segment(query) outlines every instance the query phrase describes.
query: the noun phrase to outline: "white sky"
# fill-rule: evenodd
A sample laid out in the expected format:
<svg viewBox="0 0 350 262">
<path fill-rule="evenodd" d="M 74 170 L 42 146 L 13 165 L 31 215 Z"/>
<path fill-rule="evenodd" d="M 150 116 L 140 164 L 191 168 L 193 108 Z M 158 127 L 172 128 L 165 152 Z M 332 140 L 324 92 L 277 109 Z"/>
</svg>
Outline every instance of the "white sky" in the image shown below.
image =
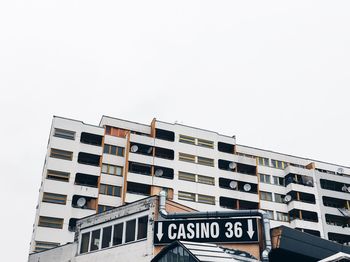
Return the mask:
<svg viewBox="0 0 350 262">
<path fill-rule="evenodd" d="M 181 123 L 237 136 L 238 143 L 350 166 L 348 149 L 350 145 L 349 135 L 350 33 L 350 1 L 191 1 L 158 1 L 24 0 L 1 0 L 0 5 L 0 107 L 2 148 L 0 152 L 2 167 L 2 212 L 0 217 L 1 233 L 1 261 L 26 261 L 49 131 L 53 115 L 64 116 L 97 125 L 102 114 L 147 123 L 154 117 L 164 121 Z"/>
</svg>

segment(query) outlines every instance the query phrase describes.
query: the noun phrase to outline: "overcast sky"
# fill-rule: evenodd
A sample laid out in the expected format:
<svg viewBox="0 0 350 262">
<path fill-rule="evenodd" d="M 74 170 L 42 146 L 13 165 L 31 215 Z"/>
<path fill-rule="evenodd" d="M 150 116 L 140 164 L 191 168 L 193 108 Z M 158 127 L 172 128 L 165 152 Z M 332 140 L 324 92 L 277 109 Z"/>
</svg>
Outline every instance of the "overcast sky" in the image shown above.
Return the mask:
<svg viewBox="0 0 350 262">
<path fill-rule="evenodd" d="M 238 143 L 350 166 L 349 150 L 350 146 L 349 104 L 350 64 L 350 1 L 190 1 L 154 1 L 28 0 L 1 0 L 0 8 L 0 105 L 2 148 L 0 152 L 2 165 L 1 214 L 1 261 L 26 261 L 30 242 L 48 136 L 53 114 L 98 125 L 102 114 L 149 124 L 153 117 L 164 121 L 181 123 L 237 136 Z"/>
</svg>

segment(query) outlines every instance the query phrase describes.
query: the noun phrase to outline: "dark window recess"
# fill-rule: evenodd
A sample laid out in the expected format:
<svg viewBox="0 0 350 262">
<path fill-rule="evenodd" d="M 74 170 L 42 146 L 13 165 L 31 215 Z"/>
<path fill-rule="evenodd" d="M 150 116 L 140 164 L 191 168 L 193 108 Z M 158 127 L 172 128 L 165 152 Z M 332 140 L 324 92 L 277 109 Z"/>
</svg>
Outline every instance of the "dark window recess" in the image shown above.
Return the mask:
<svg viewBox="0 0 350 262">
<path fill-rule="evenodd" d="M 138 240 L 141 239 L 147 238 L 147 230 L 148 220 L 148 216 L 146 216 L 138 218 L 138 229 L 137 238 Z"/>
<path fill-rule="evenodd" d="M 290 211 L 289 212 L 290 221 L 295 220 L 293 219 L 298 219 L 313 222 L 318 222 L 318 217 L 316 212 L 307 211 L 305 210 L 294 209 Z"/>
<path fill-rule="evenodd" d="M 219 169 L 230 171 L 234 172 L 236 167 L 236 164 L 231 161 L 230 161 L 219 159 L 218 161 L 218 165 Z"/>
<path fill-rule="evenodd" d="M 91 187 L 97 187 L 98 185 L 98 177 L 96 176 L 80 173 L 77 173 L 75 177 L 75 184 L 78 185 L 86 186 Z"/>
<path fill-rule="evenodd" d="M 305 229 L 301 228 L 294 228 L 296 229 L 303 232 L 316 236 L 320 237 L 320 232 L 316 230 Z"/>
<path fill-rule="evenodd" d="M 239 209 L 243 210 L 248 209 L 258 209 L 259 205 L 258 203 L 254 202 L 247 201 L 241 200 L 239 200 Z"/>
<path fill-rule="evenodd" d="M 173 141 L 175 140 L 175 136 L 174 132 L 166 130 L 160 129 L 156 129 L 156 138 L 169 141 Z"/>
<path fill-rule="evenodd" d="M 83 132 L 81 134 L 80 142 L 83 143 L 92 145 L 101 146 L 102 144 L 102 136 L 94 134 Z"/>
<path fill-rule="evenodd" d="M 339 234 L 335 233 L 328 233 L 328 238 L 329 240 L 337 242 L 341 244 L 350 244 L 350 235 Z"/>
<path fill-rule="evenodd" d="M 326 223 L 331 225 L 340 226 L 344 228 L 346 227 L 350 227 L 350 219 L 349 217 L 333 215 L 330 214 L 326 214 L 325 216 L 326 220 Z"/>
<path fill-rule="evenodd" d="M 221 142 L 218 142 L 218 149 L 219 151 L 227 153 L 234 154 L 234 147 L 236 147 L 232 144 L 225 143 Z"/>
<path fill-rule="evenodd" d="M 96 209 L 96 200 L 98 199 L 86 196 L 78 195 L 73 195 L 72 202 L 72 207 L 86 209 Z"/>
<path fill-rule="evenodd" d="M 91 165 L 95 166 L 99 166 L 100 162 L 100 157 L 101 156 L 92 154 L 81 152 L 78 155 L 78 163 L 83 164 Z"/>
<path fill-rule="evenodd" d="M 312 177 L 299 175 L 297 174 L 289 173 L 289 174 L 285 176 L 285 180 L 286 186 L 291 183 L 298 184 L 302 185 L 307 186 L 313 187 L 314 185 L 313 179 Z"/>
<path fill-rule="evenodd" d="M 343 199 L 334 198 L 325 196 L 322 197 L 324 206 L 339 208 L 347 208 L 347 201 Z"/>
<path fill-rule="evenodd" d="M 139 154 L 152 156 L 153 147 L 152 146 L 138 143 L 130 143 L 130 152 Z"/>
<path fill-rule="evenodd" d="M 233 209 L 237 209 L 237 204 L 238 200 L 236 199 L 224 197 L 220 197 L 219 200 L 220 206 L 226 208 Z"/>
<path fill-rule="evenodd" d="M 245 164 L 237 163 L 237 172 L 239 173 L 251 175 L 256 175 L 256 166 L 247 165 Z"/>
<path fill-rule="evenodd" d="M 349 184 L 346 184 L 338 182 L 322 179 L 320 180 L 321 186 L 321 188 L 335 191 L 342 192 L 349 192 Z"/>
<path fill-rule="evenodd" d="M 114 208 L 113 206 L 102 205 L 98 205 L 98 213 L 100 213 L 108 211 Z"/>
<path fill-rule="evenodd" d="M 287 195 L 290 195 L 292 198 L 292 200 L 304 202 L 307 203 L 315 204 L 315 196 L 312 194 L 301 192 L 294 191 L 290 191 Z M 299 201 L 298 199 L 298 193 L 299 195 Z"/>
<path fill-rule="evenodd" d="M 126 224 L 126 231 L 125 242 L 127 243 L 135 240 L 136 224 L 136 219 L 132 219 L 134 220 L 127 221 Z"/>
<path fill-rule="evenodd" d="M 174 173 L 173 169 L 167 168 L 166 167 L 154 166 L 154 170 L 155 174 L 154 175 L 158 177 L 170 179 L 173 179 L 174 177 Z"/>
<path fill-rule="evenodd" d="M 76 222 L 80 219 L 76 218 L 70 218 L 69 221 L 68 230 L 72 232 L 74 232 L 76 228 Z"/>
<path fill-rule="evenodd" d="M 82 254 L 88 252 L 89 245 L 90 233 L 91 232 L 86 232 L 88 233 L 83 233 L 81 239 L 80 253 Z"/>
<path fill-rule="evenodd" d="M 97 250 L 99 249 L 100 237 L 100 229 L 92 231 L 91 237 L 90 250 L 91 251 Z"/>
<path fill-rule="evenodd" d="M 163 158 L 165 159 L 174 160 L 174 151 L 169 149 L 163 148 L 155 147 L 155 157 Z"/>
<path fill-rule="evenodd" d="M 151 167 L 150 165 L 140 164 L 142 163 L 129 162 L 129 172 L 145 175 L 151 175 Z"/>
<path fill-rule="evenodd" d="M 149 185 L 138 183 L 131 182 L 127 182 L 127 192 L 129 193 L 145 195 L 150 195 L 151 191 L 151 186 Z"/>
<path fill-rule="evenodd" d="M 107 227 L 103 228 L 102 235 L 102 248 L 106 248 L 111 246 L 111 238 L 112 226 Z"/>
<path fill-rule="evenodd" d="M 114 225 L 113 240 L 113 246 L 116 245 L 122 244 L 123 228 L 123 223 L 118 224 Z"/>
</svg>

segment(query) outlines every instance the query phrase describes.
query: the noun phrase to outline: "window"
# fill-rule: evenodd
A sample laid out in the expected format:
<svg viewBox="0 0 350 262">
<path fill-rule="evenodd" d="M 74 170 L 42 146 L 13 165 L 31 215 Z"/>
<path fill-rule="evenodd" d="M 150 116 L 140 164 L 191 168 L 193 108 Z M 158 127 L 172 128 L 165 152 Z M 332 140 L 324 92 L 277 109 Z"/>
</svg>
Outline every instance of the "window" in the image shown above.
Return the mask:
<svg viewBox="0 0 350 262">
<path fill-rule="evenodd" d="M 105 132 L 107 136 L 108 135 L 119 137 L 123 137 L 123 138 L 127 136 L 128 130 L 117 128 L 109 126 L 105 126 L 106 130 Z"/>
<path fill-rule="evenodd" d="M 274 220 L 274 212 L 271 210 L 264 210 L 267 214 L 269 219 L 272 220 Z"/>
<path fill-rule="evenodd" d="M 131 220 L 126 222 L 125 238 L 125 242 L 127 243 L 135 240 L 136 224 L 136 219 Z"/>
<path fill-rule="evenodd" d="M 275 160 L 271 159 L 271 163 L 272 167 L 280 169 L 285 169 L 288 165 L 287 163 L 283 161 Z"/>
<path fill-rule="evenodd" d="M 279 194 L 275 193 L 274 196 L 275 194 L 275 202 L 280 203 L 284 203 L 284 197 L 286 196 Z"/>
<path fill-rule="evenodd" d="M 137 194 L 142 195 L 150 195 L 151 191 L 151 186 L 149 185 L 138 183 L 131 182 L 127 182 L 127 193 Z"/>
<path fill-rule="evenodd" d="M 90 237 L 90 232 L 86 232 L 88 233 L 83 233 L 81 239 L 80 254 L 82 254 L 88 252 L 89 243 Z"/>
<path fill-rule="evenodd" d="M 263 200 L 268 201 L 272 201 L 272 194 L 273 193 L 269 192 L 260 191 L 260 199 Z"/>
<path fill-rule="evenodd" d="M 101 146 L 102 144 L 102 137 L 103 136 L 90 133 L 83 132 L 81 133 L 80 142 L 83 143 L 96 146 Z"/>
<path fill-rule="evenodd" d="M 122 176 L 123 168 L 123 167 L 107 164 L 102 164 L 102 171 L 100 172 L 105 173 L 112 175 Z"/>
<path fill-rule="evenodd" d="M 102 237 L 102 248 L 106 248 L 111 246 L 111 238 L 112 226 L 107 227 L 103 228 Z"/>
<path fill-rule="evenodd" d="M 289 222 L 288 214 L 287 213 L 277 212 L 276 211 L 276 216 L 278 217 L 276 217 L 278 221 Z"/>
<path fill-rule="evenodd" d="M 198 138 L 197 141 L 197 145 L 203 147 L 209 148 L 213 148 L 214 146 L 214 142 L 212 141 L 201 139 Z"/>
<path fill-rule="evenodd" d="M 46 178 L 52 180 L 54 180 L 64 182 L 69 182 L 70 173 L 58 171 L 53 170 L 49 170 L 48 169 Z"/>
<path fill-rule="evenodd" d="M 118 156 L 124 156 L 124 148 L 122 147 L 116 146 L 105 144 L 104 146 L 104 150 L 103 152 L 107 154 L 110 154 Z"/>
<path fill-rule="evenodd" d="M 59 243 L 51 242 L 35 241 L 35 247 L 34 252 L 38 252 L 48 250 L 46 249 L 50 249 L 56 247 L 60 245 Z"/>
<path fill-rule="evenodd" d="M 148 216 L 146 216 L 138 218 L 138 229 L 137 238 L 138 240 L 141 239 L 147 238 L 147 230 L 148 220 Z"/>
<path fill-rule="evenodd" d="M 54 134 L 53 136 L 57 137 L 71 140 L 75 140 L 75 133 L 76 132 L 67 130 L 56 128 L 54 130 Z"/>
<path fill-rule="evenodd" d="M 196 195 L 193 193 L 186 192 L 180 191 L 178 193 L 178 199 L 181 200 L 191 201 L 195 202 L 196 200 Z"/>
<path fill-rule="evenodd" d="M 76 173 L 75 178 L 74 184 L 77 185 L 87 186 L 88 187 L 92 187 L 96 188 L 98 185 L 98 176 L 91 175 L 80 173 Z"/>
<path fill-rule="evenodd" d="M 67 196 L 65 195 L 44 192 L 42 201 L 44 202 L 58 204 L 65 205 L 66 203 Z"/>
<path fill-rule="evenodd" d="M 69 151 L 62 150 L 53 148 L 51 148 L 50 157 L 55 158 L 66 160 L 67 160 L 71 161 L 73 156 L 73 152 Z"/>
<path fill-rule="evenodd" d="M 220 142 L 218 142 L 218 151 L 227 153 L 234 154 L 234 146 L 235 145 L 226 143 Z"/>
<path fill-rule="evenodd" d="M 104 184 L 100 184 L 100 194 L 102 194 L 107 195 L 120 197 L 121 195 L 121 187 L 117 186 L 110 185 Z"/>
<path fill-rule="evenodd" d="M 258 164 L 264 166 L 269 166 L 269 159 L 267 158 L 262 157 L 258 157 Z"/>
<path fill-rule="evenodd" d="M 98 213 L 100 213 L 105 212 L 114 208 L 113 206 L 102 205 L 98 205 Z"/>
<path fill-rule="evenodd" d="M 119 223 L 119 224 L 114 225 L 113 238 L 113 246 L 117 245 L 122 244 L 123 228 L 123 223 Z"/>
<path fill-rule="evenodd" d="M 215 205 L 215 197 L 211 196 L 198 194 L 198 202 L 201 203 L 213 205 Z"/>
<path fill-rule="evenodd" d="M 39 219 L 38 226 L 45 227 L 53 228 L 62 229 L 63 225 L 63 220 L 62 218 L 48 217 L 44 216 L 40 216 Z"/>
<path fill-rule="evenodd" d="M 275 185 L 284 186 L 285 186 L 285 182 L 284 178 L 280 177 L 273 176 L 275 177 L 273 177 L 274 183 Z"/>
<path fill-rule="evenodd" d="M 184 135 L 180 135 L 179 140 L 179 142 L 190 144 L 194 145 L 196 144 L 195 140 L 197 140 L 193 137 L 188 136 Z"/>
<path fill-rule="evenodd" d="M 197 159 L 197 163 L 203 165 L 210 166 L 214 166 L 214 160 L 212 159 L 198 156 Z"/>
<path fill-rule="evenodd" d="M 187 154 L 183 153 L 179 153 L 179 160 L 182 161 L 195 163 L 196 159 L 196 156 L 194 155 Z"/>
<path fill-rule="evenodd" d="M 78 163 L 83 164 L 95 166 L 99 166 L 100 164 L 100 156 L 98 155 L 92 154 L 81 152 L 78 155 Z"/>
<path fill-rule="evenodd" d="M 259 182 L 266 183 L 270 184 L 271 182 L 271 176 L 269 175 L 263 174 L 259 174 L 260 180 L 261 181 Z"/>
<path fill-rule="evenodd" d="M 90 251 L 98 250 L 99 249 L 100 241 L 100 231 L 102 230 L 98 229 L 93 231 L 92 230 L 91 236 Z"/>
<path fill-rule="evenodd" d="M 174 132 L 166 130 L 160 129 L 156 129 L 156 138 L 164 140 L 173 142 L 175 140 L 175 136 Z"/>
<path fill-rule="evenodd" d="M 213 177 L 204 176 L 202 175 L 197 175 L 197 182 L 199 183 L 211 185 L 215 185 L 215 181 Z"/>
<path fill-rule="evenodd" d="M 183 180 L 187 181 L 196 182 L 196 174 L 189 173 L 185 172 L 179 171 L 179 180 Z"/>
</svg>

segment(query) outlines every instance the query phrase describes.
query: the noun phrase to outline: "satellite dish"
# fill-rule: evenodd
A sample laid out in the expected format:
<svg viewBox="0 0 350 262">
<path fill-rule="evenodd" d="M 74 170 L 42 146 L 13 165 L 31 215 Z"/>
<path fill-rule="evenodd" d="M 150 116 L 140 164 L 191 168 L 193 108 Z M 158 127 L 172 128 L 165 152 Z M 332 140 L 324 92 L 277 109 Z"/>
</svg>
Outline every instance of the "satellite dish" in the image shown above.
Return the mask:
<svg viewBox="0 0 350 262">
<path fill-rule="evenodd" d="M 313 186 L 313 178 L 312 177 L 304 176 L 303 175 L 302 180 L 304 184 L 309 186 Z"/>
<path fill-rule="evenodd" d="M 343 185 L 342 190 L 344 192 L 349 192 L 348 189 L 349 188 L 345 185 Z"/>
<path fill-rule="evenodd" d="M 229 167 L 231 170 L 235 169 L 236 168 L 236 164 L 234 162 L 230 162 Z"/>
<path fill-rule="evenodd" d="M 344 173 L 344 169 L 342 168 L 338 168 L 336 173 L 339 175 L 342 175 Z"/>
<path fill-rule="evenodd" d="M 251 189 L 251 185 L 249 184 L 245 184 L 243 188 L 245 190 L 243 191 L 249 192 Z"/>
<path fill-rule="evenodd" d="M 292 199 L 292 197 L 290 195 L 286 195 L 284 198 L 284 202 L 287 203 L 291 201 Z"/>
<path fill-rule="evenodd" d="M 235 181 L 231 181 L 229 184 L 229 187 L 232 189 L 236 189 L 238 185 L 239 184 Z"/>
<path fill-rule="evenodd" d="M 163 170 L 161 169 L 157 169 L 155 172 L 155 176 L 157 177 L 161 177 L 163 174 Z"/>
<path fill-rule="evenodd" d="M 350 185 L 348 188 L 347 186 L 347 191 L 350 192 Z"/>
<path fill-rule="evenodd" d="M 148 147 L 150 148 L 147 150 L 148 155 L 149 154 L 152 152 L 152 147 Z"/>
<path fill-rule="evenodd" d="M 131 145 L 131 152 L 135 153 L 136 152 L 138 151 L 138 146 L 137 145 L 133 145 L 132 147 Z"/>
<path fill-rule="evenodd" d="M 85 206 L 86 202 L 86 199 L 84 197 L 80 197 L 77 201 L 77 202 L 78 207 L 82 207 Z"/>
</svg>

